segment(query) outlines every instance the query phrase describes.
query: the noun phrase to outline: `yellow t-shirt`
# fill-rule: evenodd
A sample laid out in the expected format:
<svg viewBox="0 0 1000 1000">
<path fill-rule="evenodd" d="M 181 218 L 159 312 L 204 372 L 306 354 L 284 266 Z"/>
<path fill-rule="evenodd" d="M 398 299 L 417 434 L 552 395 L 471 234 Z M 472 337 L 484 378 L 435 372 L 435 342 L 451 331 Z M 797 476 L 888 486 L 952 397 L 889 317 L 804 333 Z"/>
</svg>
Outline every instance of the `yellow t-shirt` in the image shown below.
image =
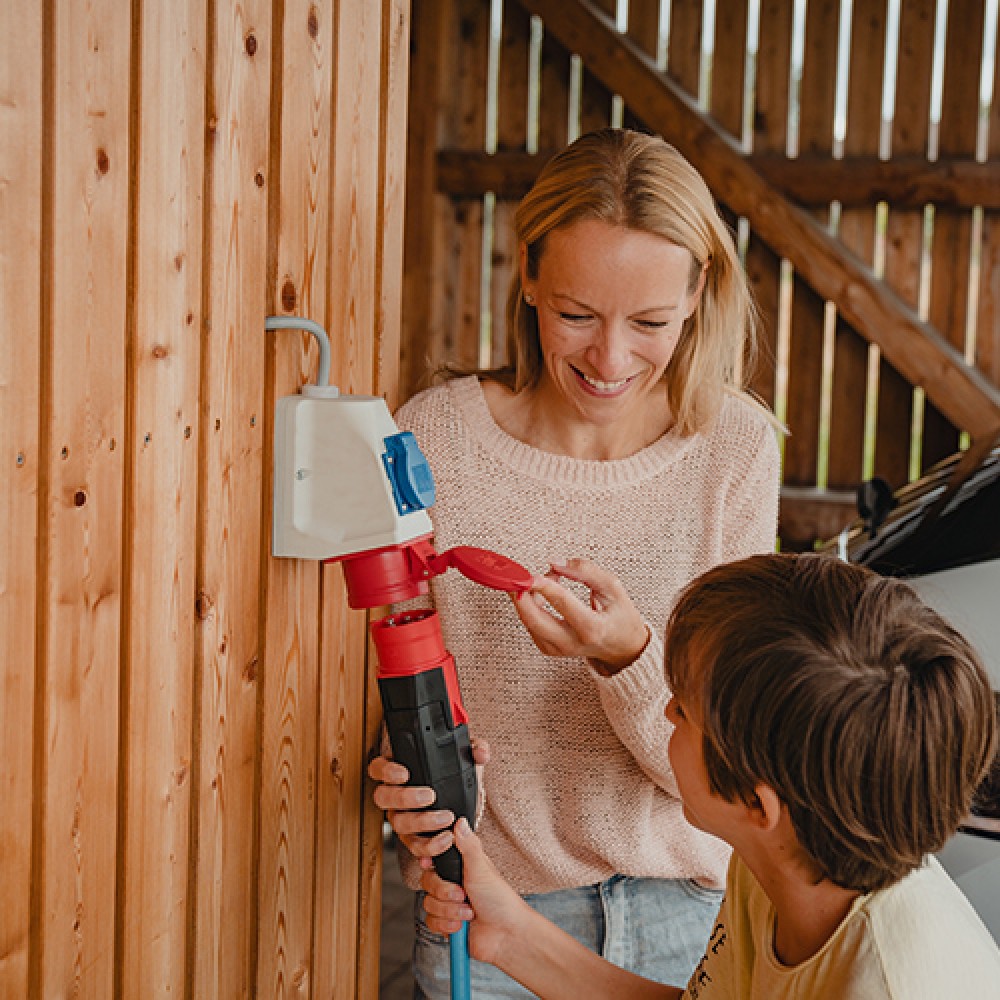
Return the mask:
<svg viewBox="0 0 1000 1000">
<path fill-rule="evenodd" d="M 860 897 L 825 946 L 807 961 L 792 967 L 782 965 L 774 953 L 774 909 L 749 869 L 734 855 L 729 867 L 726 895 L 704 957 L 688 983 L 684 1000 L 804 1000 L 808 998 L 836 998 L 842 1000 L 948 1000 L 952 998 L 1000 998 L 1000 950 L 970 904 L 934 858 L 890 888 Z"/>
</svg>

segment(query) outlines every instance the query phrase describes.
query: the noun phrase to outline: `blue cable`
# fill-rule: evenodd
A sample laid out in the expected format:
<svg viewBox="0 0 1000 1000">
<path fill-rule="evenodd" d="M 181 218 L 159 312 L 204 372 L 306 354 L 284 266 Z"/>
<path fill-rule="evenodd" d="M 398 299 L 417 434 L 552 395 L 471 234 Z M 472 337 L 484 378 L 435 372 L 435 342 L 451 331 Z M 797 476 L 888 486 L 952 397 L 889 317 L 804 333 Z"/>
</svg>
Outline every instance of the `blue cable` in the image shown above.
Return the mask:
<svg viewBox="0 0 1000 1000">
<path fill-rule="evenodd" d="M 450 947 L 451 1000 L 469 1000 L 471 995 L 470 974 L 470 961 L 468 947 L 468 925 L 464 922 L 460 930 L 450 935 L 449 941 Z"/>
</svg>

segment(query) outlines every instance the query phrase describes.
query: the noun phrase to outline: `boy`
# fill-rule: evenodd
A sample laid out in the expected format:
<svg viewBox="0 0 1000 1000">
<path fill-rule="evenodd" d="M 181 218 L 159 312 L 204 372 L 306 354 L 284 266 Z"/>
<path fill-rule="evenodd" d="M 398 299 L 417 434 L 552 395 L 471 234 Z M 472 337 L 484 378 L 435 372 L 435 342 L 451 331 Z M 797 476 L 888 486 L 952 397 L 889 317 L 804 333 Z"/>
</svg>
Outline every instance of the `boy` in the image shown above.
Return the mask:
<svg viewBox="0 0 1000 1000">
<path fill-rule="evenodd" d="M 665 711 L 675 727 L 668 750 L 688 820 L 734 846 L 725 898 L 702 961 L 684 990 L 650 982 L 605 961 L 535 913 L 496 873 L 467 824 L 459 822 L 453 835 L 465 861 L 465 892 L 428 870 L 423 877 L 430 928 L 449 934 L 469 919 L 471 953 L 500 967 L 541 997 L 730 998 L 838 997 L 849 998 L 1000 997 L 1000 951 L 971 907 L 930 854 L 942 846 L 967 813 L 974 790 L 991 763 L 996 735 L 995 706 L 987 675 L 972 647 L 904 584 L 822 555 L 765 555 L 714 568 L 685 589 L 668 623 L 666 676 L 673 695 Z"/>
</svg>

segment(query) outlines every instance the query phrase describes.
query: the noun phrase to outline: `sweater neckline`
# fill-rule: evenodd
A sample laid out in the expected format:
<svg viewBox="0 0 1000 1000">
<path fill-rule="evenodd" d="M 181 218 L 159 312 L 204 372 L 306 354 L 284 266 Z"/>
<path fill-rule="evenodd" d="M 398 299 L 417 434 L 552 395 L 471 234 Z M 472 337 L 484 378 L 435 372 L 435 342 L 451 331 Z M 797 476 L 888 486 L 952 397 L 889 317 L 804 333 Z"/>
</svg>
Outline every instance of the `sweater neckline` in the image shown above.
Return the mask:
<svg viewBox="0 0 1000 1000">
<path fill-rule="evenodd" d="M 455 404 L 475 438 L 494 459 L 523 474 L 536 478 L 565 485 L 591 486 L 628 484 L 646 479 L 663 472 L 665 467 L 677 461 L 692 445 L 700 435 L 681 436 L 672 428 L 651 444 L 632 455 L 621 459 L 600 460 L 582 459 L 544 451 L 517 439 L 501 428 L 491 413 L 478 376 L 468 376 L 451 380 L 447 384 Z"/>
</svg>

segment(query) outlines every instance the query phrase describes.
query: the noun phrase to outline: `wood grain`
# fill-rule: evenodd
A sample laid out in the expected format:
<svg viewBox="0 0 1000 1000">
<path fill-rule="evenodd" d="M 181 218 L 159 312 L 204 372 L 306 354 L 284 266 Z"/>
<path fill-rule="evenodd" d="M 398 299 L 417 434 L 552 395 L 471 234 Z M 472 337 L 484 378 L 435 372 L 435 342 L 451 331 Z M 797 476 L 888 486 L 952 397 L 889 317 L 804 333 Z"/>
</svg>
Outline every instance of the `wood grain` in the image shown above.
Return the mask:
<svg viewBox="0 0 1000 1000">
<path fill-rule="evenodd" d="M 0 816 L 0 853 L 4 874 L 4 904 L 0 911 L 0 996 L 28 996 L 31 902 L 33 814 L 35 801 L 34 759 L 40 759 L 41 741 L 35 738 L 35 697 L 37 670 L 36 630 L 39 610 L 37 557 L 41 466 L 39 419 L 42 360 L 41 260 L 43 151 L 42 123 L 44 50 L 42 9 L 36 3 L 0 4 L 0 231 L 5 234 L 0 247 L 0 451 L 5 487 L 0 493 L 0 671 L 0 797 L 5 804 Z"/>
<path fill-rule="evenodd" d="M 191 994 L 203 1000 L 249 995 L 256 970 L 257 918 L 260 675 L 261 671 L 261 547 L 265 352 L 268 166 L 271 41 L 270 4 L 253 0 L 238 7 L 220 4 L 211 8 L 206 200 L 200 454 L 202 465 L 198 503 L 199 552 L 196 638 L 198 759 L 196 814 L 193 821 L 197 839 L 189 892 L 194 896 L 195 919 L 190 929 Z"/>
<path fill-rule="evenodd" d="M 134 223 L 130 259 L 133 271 L 130 321 L 128 479 L 125 525 L 127 605 L 124 628 L 126 684 L 123 706 L 125 728 L 124 841 L 120 862 L 121 904 L 119 910 L 120 988 L 125 996 L 183 996 L 186 959 L 190 808 L 192 790 L 195 593 L 196 589 L 200 352 L 202 316 L 202 200 L 204 183 L 205 7 L 203 0 L 186 0 L 168 5 L 146 5 L 136 29 L 138 39 L 133 68 L 144 104 L 136 122 Z"/>
<path fill-rule="evenodd" d="M 48 163 L 43 285 L 47 322 L 42 334 L 45 354 L 40 418 L 44 445 L 40 532 L 43 536 L 40 656 L 42 698 L 42 828 L 39 832 L 38 962 L 30 991 L 38 996 L 108 997 L 114 989 L 116 846 L 119 830 L 120 653 L 122 614 L 124 456 L 126 452 L 126 262 L 129 174 L 129 105 L 130 23 L 115 4 L 106 0 L 86 6 L 65 2 L 52 5 L 48 25 L 57 57 L 49 66 L 52 103 L 43 155 Z"/>
</svg>

